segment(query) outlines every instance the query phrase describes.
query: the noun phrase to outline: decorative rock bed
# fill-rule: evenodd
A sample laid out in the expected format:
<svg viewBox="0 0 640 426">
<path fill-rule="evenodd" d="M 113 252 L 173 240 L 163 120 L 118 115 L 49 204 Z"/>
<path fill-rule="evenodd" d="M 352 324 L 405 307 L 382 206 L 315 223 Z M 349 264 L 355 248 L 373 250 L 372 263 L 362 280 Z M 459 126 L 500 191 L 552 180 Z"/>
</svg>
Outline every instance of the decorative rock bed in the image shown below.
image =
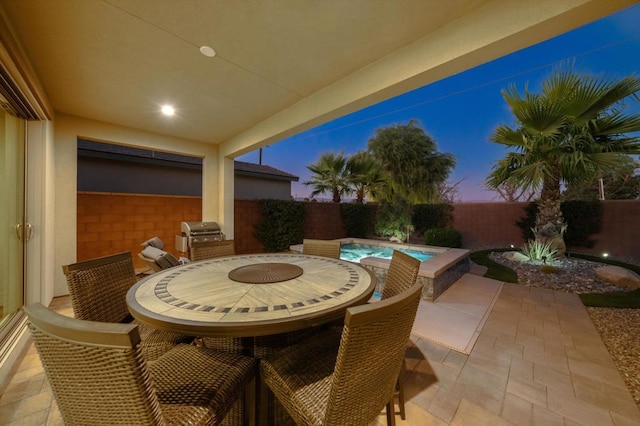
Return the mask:
<svg viewBox="0 0 640 426">
<path fill-rule="evenodd" d="M 499 252 L 492 252 L 489 257 L 496 262 L 506 265 L 517 273 L 519 283 L 528 286 L 545 288 L 570 293 L 598 293 L 616 291 L 628 291 L 629 288 L 609 283 L 596 276 L 594 269 L 604 266 L 603 264 L 583 259 L 568 257 L 547 262 L 547 265 L 554 266 L 558 272 L 552 273 L 541 273 L 543 262 L 537 261 L 526 262 L 514 260 L 508 260 Z"/>
</svg>

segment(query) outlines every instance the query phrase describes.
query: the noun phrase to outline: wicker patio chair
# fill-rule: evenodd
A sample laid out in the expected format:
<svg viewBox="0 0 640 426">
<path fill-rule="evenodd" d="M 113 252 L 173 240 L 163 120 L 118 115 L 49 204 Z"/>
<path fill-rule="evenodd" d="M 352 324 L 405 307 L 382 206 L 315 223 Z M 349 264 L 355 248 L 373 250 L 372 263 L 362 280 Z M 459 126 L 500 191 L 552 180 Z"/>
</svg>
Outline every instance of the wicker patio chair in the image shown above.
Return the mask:
<svg viewBox="0 0 640 426">
<path fill-rule="evenodd" d="M 340 257 L 340 248 L 341 244 L 340 241 L 331 240 L 303 239 L 303 254 L 315 255 L 320 256 L 329 257 L 339 259 Z"/>
<path fill-rule="evenodd" d="M 415 284 L 418 275 L 421 262 L 417 259 L 407 254 L 397 250 L 394 250 L 385 282 L 381 300 L 383 300 L 398 295 Z M 404 396 L 404 380 L 406 372 L 406 367 L 404 358 L 396 387 L 396 395 L 398 399 L 399 413 L 402 420 L 406 419 L 405 403 Z"/>
<path fill-rule="evenodd" d="M 138 326 L 134 324 L 101 323 L 80 320 L 61 315 L 37 303 L 24 307 L 31 333 L 65 425 L 158 425 L 163 424 L 218 425 L 246 390 L 246 397 L 256 396 L 253 388 L 258 362 L 248 357 L 213 351 L 191 345 L 178 345 L 152 363 L 147 363 L 141 353 Z"/>
<path fill-rule="evenodd" d="M 210 241 L 193 241 L 189 247 L 190 253 L 190 260 L 195 261 L 213 258 L 217 257 L 235 255 L 235 245 L 234 240 L 212 240 Z M 199 342 L 205 347 L 232 353 L 242 353 L 246 352 L 245 343 L 242 338 L 230 337 L 219 337 L 213 338 L 209 337 L 199 338 Z"/>
<path fill-rule="evenodd" d="M 260 369 L 262 380 L 261 401 L 267 399 L 269 388 L 297 424 L 314 425 L 367 425 L 375 419 L 386 405 L 387 423 L 392 425 L 396 422 L 391 404 L 398 374 L 415 317 L 422 290 L 422 284 L 414 284 L 411 288 L 400 294 L 377 303 L 367 304 L 347 309 L 341 340 L 335 339 L 335 333 L 331 329 L 261 360 Z M 263 422 L 268 414 L 267 406 L 261 404 L 261 415 Z"/>
<path fill-rule="evenodd" d="M 195 261 L 217 257 L 235 255 L 235 247 L 234 240 L 221 240 L 219 241 L 193 241 L 190 246 L 190 260 Z"/>
<path fill-rule="evenodd" d="M 71 302 L 75 318 L 90 321 L 114 323 L 127 323 L 132 321 L 126 302 L 126 294 L 129 288 L 137 281 L 131 252 L 121 253 L 62 266 L 67 282 L 71 298 Z M 140 324 L 139 330 L 142 340 L 142 350 L 147 360 L 152 361 L 170 349 L 176 344 L 191 342 L 193 338 L 159 330 Z"/>
<path fill-rule="evenodd" d="M 416 281 L 419 271 L 421 263 L 419 260 L 407 254 L 397 250 L 394 250 L 385 282 L 381 299 L 383 300 L 401 293 L 413 285 Z"/>
</svg>

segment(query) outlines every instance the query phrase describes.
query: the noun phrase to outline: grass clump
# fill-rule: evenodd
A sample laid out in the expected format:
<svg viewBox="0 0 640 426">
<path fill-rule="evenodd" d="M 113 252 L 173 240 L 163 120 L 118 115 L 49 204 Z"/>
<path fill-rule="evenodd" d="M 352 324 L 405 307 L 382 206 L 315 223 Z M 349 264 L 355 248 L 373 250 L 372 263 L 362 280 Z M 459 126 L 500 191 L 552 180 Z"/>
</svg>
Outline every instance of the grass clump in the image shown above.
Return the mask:
<svg viewBox="0 0 640 426">
<path fill-rule="evenodd" d="M 590 293 L 580 294 L 579 296 L 585 306 L 592 307 L 623 308 L 629 308 L 640 309 L 640 288 L 632 291 L 621 291 L 602 293 Z"/>
<path fill-rule="evenodd" d="M 484 275 L 484 277 L 511 283 L 518 283 L 518 280 L 516 272 L 509 268 L 490 259 L 489 256 L 492 252 L 500 252 L 511 251 L 514 249 L 492 249 L 488 250 L 477 251 L 470 254 L 470 258 L 475 263 L 487 267 L 488 271 Z"/>
</svg>

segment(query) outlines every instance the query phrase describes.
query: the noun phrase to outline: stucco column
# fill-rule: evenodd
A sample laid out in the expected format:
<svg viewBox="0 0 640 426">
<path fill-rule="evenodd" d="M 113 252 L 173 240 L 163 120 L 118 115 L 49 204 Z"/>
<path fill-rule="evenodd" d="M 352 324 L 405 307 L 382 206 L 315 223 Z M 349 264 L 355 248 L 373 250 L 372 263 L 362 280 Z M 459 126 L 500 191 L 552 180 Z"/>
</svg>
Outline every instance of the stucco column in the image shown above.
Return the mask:
<svg viewBox="0 0 640 426">
<path fill-rule="evenodd" d="M 203 221 L 214 221 L 219 224 L 228 239 L 232 239 L 234 234 L 234 160 L 220 155 L 217 146 L 211 145 L 207 151 L 203 161 L 203 168 L 202 213 Z"/>
<path fill-rule="evenodd" d="M 220 191 L 218 195 L 219 203 L 219 220 L 227 239 L 234 239 L 234 233 L 234 165 L 235 161 L 233 159 L 221 156 L 219 160 L 219 172 L 220 180 L 219 185 Z"/>
</svg>

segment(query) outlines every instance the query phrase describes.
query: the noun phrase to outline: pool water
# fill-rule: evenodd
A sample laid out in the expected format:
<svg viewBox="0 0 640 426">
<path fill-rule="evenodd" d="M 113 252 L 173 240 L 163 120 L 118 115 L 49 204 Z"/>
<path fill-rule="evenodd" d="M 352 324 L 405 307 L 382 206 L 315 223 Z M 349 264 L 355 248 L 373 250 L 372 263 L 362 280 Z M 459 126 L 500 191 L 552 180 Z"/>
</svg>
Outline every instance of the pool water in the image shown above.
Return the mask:
<svg viewBox="0 0 640 426">
<path fill-rule="evenodd" d="M 373 257 L 387 259 L 391 259 L 394 248 L 381 246 L 357 244 L 358 243 L 349 243 L 341 245 L 340 258 L 347 261 L 358 262 L 365 257 Z M 426 260 L 435 256 L 435 254 L 421 251 L 402 248 L 397 248 L 397 250 L 401 251 L 421 261 Z"/>
</svg>

